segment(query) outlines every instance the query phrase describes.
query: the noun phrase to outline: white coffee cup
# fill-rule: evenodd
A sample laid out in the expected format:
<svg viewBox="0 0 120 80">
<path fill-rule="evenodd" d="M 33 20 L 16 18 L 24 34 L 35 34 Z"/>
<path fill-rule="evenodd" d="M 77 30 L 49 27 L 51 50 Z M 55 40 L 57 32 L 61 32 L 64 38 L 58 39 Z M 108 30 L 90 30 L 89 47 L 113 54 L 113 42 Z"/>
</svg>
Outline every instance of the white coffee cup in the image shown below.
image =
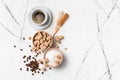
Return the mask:
<svg viewBox="0 0 120 80">
<path fill-rule="evenodd" d="M 48 17 L 47 13 L 45 9 L 41 7 L 37 7 L 32 10 L 31 11 L 31 18 L 33 23 L 40 26 L 41 25 L 45 24 L 47 22 L 48 18 Z"/>
<path fill-rule="evenodd" d="M 32 19 L 35 24 L 42 25 L 46 23 L 47 21 L 47 17 L 48 19 L 47 14 L 45 11 L 41 10 L 37 9 L 39 10 L 35 10 L 32 14 Z"/>
<path fill-rule="evenodd" d="M 28 19 L 33 28 L 38 29 L 47 29 L 45 28 L 49 27 L 50 23 L 51 24 L 53 17 L 51 12 L 47 7 L 43 6 L 39 6 L 32 8 L 29 13 L 28 15 Z M 44 15 L 44 20 L 43 18 Z M 38 21 L 37 22 L 37 20 L 38 20 Z M 42 20 L 42 21 L 41 22 L 41 20 Z"/>
<path fill-rule="evenodd" d="M 34 22 L 39 25 L 42 25 L 46 23 L 47 21 L 47 13 L 45 11 L 39 10 L 35 10 L 32 14 L 32 18 L 33 22 Z"/>
</svg>

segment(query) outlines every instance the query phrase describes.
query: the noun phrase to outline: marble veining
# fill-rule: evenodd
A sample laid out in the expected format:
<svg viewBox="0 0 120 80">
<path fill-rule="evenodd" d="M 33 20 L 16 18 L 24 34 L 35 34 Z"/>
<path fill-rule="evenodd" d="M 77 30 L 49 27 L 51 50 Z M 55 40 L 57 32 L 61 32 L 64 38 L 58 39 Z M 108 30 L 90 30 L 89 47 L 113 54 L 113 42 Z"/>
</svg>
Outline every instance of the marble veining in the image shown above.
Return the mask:
<svg viewBox="0 0 120 80">
<path fill-rule="evenodd" d="M 114 80 L 120 80 L 120 75 L 119 77 L 120 71 L 120 37 L 119 39 L 120 33 L 120 22 L 119 24 L 120 18 L 120 1 L 118 0 L 74 0 L 76 1 L 70 0 L 57 0 L 59 1 L 53 0 L 20 0 L 1 0 L 0 3 L 0 12 L 1 10 L 0 17 L 0 35 L 2 38 L 0 41 L 1 46 L 1 57 L 0 62 L 6 66 L 5 68 L 1 67 L 0 66 L 1 70 L 4 74 L 0 73 L 0 79 L 2 80 L 6 80 L 10 79 L 11 80 L 15 80 L 18 78 L 18 80 L 24 79 L 29 80 L 27 79 L 36 80 L 56 80 L 54 79 L 61 80 Z M 61 10 L 62 10 L 69 13 L 70 17 L 70 19 L 65 24 L 58 34 L 62 34 L 65 35 L 65 39 L 62 46 L 68 48 L 68 51 L 65 52 L 63 49 L 61 49 L 66 57 L 67 62 L 65 64 L 67 65 L 59 69 L 54 69 L 50 71 L 46 72 L 46 74 L 41 76 L 36 75 L 38 76 L 31 77 L 31 75 L 25 72 L 20 72 L 17 65 L 22 65 L 18 57 L 20 56 L 19 53 L 19 47 L 25 47 L 27 52 L 27 48 L 26 48 L 29 44 L 29 42 L 23 41 L 22 38 L 24 37 L 28 37 L 32 35 L 39 30 L 33 29 L 29 23 L 28 18 L 28 13 L 33 7 L 41 5 L 46 6 L 50 8 L 53 14 L 54 20 L 53 18 L 53 23 L 49 28 L 45 30 L 51 33 L 51 29 L 54 29 L 55 22 L 57 17 L 57 13 Z M 2 60 L 5 55 L 8 60 L 5 60 L 5 64 Z M 17 49 L 12 48 L 13 44 L 17 44 Z M 7 47 L 8 51 L 3 52 Z M 10 62 L 8 62 L 12 59 L 14 61 Z M 71 36 L 68 34 L 72 32 Z M 8 78 L 3 75 L 9 76 Z M 70 25 L 70 28 L 66 27 Z M 8 36 L 6 37 L 4 39 L 4 36 Z M 20 77 L 19 79 L 18 77 L 19 75 Z M 11 51 L 11 53 L 8 52 Z M 4 69 L 7 68 L 7 70 Z M 24 77 L 27 76 L 26 78 Z"/>
</svg>

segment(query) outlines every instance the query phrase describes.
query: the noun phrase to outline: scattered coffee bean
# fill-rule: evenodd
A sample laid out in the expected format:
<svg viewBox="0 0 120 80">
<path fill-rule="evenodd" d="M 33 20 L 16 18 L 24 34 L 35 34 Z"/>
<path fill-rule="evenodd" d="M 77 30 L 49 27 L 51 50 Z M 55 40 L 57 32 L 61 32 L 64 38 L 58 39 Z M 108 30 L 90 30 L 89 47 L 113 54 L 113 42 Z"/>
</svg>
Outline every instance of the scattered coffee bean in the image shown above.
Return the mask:
<svg viewBox="0 0 120 80">
<path fill-rule="evenodd" d="M 32 52 L 32 48 L 30 51 Z"/>
<path fill-rule="evenodd" d="M 12 46 L 15 48 L 16 48 L 16 45 Z"/>
<path fill-rule="evenodd" d="M 32 59 L 36 61 L 35 57 L 32 57 Z"/>
<path fill-rule="evenodd" d="M 20 49 L 20 51 L 23 51 L 23 49 Z"/>
<path fill-rule="evenodd" d="M 31 74 L 34 75 L 34 73 Z"/>
<path fill-rule="evenodd" d="M 49 59 L 47 58 L 45 58 L 45 63 L 48 63 L 49 61 Z"/>
<path fill-rule="evenodd" d="M 39 71 L 38 72 L 39 74 Z"/>
<path fill-rule="evenodd" d="M 24 59 L 27 57 L 24 55 L 23 58 Z"/>
<path fill-rule="evenodd" d="M 22 70 L 22 68 L 19 69 Z"/>
<path fill-rule="evenodd" d="M 23 62 L 26 63 L 26 61 Z"/>
<path fill-rule="evenodd" d="M 43 61 L 41 61 L 41 64 L 43 64 Z"/>
<path fill-rule="evenodd" d="M 23 40 L 25 40 L 25 37 L 23 37 Z"/>
<path fill-rule="evenodd" d="M 33 72 L 33 69 L 30 69 L 31 72 Z"/>
<path fill-rule="evenodd" d="M 35 59 L 33 56 L 32 59 Z"/>
<path fill-rule="evenodd" d="M 29 56 L 28 59 L 31 60 L 31 56 Z"/>
<path fill-rule="evenodd" d="M 29 61 L 29 57 L 27 57 L 27 63 Z"/>
<path fill-rule="evenodd" d="M 50 66 L 49 69 L 52 69 Z"/>
<path fill-rule="evenodd" d="M 44 74 L 44 72 L 40 73 L 43 74 Z"/>
<path fill-rule="evenodd" d="M 39 70 L 40 71 L 41 71 L 40 67 Z"/>
<path fill-rule="evenodd" d="M 27 66 L 27 71 L 29 71 L 29 68 Z"/>
<path fill-rule="evenodd" d="M 31 45 L 28 46 L 31 47 Z"/>
</svg>

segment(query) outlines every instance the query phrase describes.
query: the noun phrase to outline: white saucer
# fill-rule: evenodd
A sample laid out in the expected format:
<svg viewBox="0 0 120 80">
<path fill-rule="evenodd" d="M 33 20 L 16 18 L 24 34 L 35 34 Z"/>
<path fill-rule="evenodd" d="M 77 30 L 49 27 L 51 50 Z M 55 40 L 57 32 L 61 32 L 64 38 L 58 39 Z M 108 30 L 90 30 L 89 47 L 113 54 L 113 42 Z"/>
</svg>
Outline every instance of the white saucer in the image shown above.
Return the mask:
<svg viewBox="0 0 120 80">
<path fill-rule="evenodd" d="M 37 30 L 41 29 L 41 30 L 45 29 L 50 26 L 51 22 L 52 22 L 53 18 L 51 11 L 47 8 L 43 6 L 40 6 L 36 7 L 30 10 L 32 11 L 29 12 L 28 19 L 33 28 L 37 29 Z M 48 16 L 47 22 L 45 24 L 41 25 L 39 25 L 33 22 L 32 17 L 32 13 L 36 10 L 42 10 L 46 12 Z"/>
</svg>

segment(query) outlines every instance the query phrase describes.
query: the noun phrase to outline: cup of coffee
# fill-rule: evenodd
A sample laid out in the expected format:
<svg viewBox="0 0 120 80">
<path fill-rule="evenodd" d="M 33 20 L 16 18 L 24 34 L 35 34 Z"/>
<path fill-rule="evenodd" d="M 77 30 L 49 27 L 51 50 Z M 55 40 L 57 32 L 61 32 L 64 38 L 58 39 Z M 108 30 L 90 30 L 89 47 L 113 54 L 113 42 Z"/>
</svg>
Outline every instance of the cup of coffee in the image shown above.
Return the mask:
<svg viewBox="0 0 120 80">
<path fill-rule="evenodd" d="M 35 10 L 32 14 L 32 18 L 33 22 L 37 24 L 38 25 L 42 25 L 46 23 L 47 21 L 47 13 L 45 11 L 39 10 Z"/>
<path fill-rule="evenodd" d="M 43 6 L 38 6 L 33 8 L 32 8 L 29 13 L 28 15 L 28 19 L 33 28 L 37 29 L 41 29 L 42 30 L 47 28 L 47 26 L 48 28 L 51 23 L 53 18 L 51 17 L 53 17 L 51 12 L 47 7 Z"/>
<path fill-rule="evenodd" d="M 45 11 L 41 10 L 35 10 L 32 14 L 32 21 L 38 25 L 42 25 L 46 23 L 48 18 L 47 15 L 47 13 Z"/>
</svg>

